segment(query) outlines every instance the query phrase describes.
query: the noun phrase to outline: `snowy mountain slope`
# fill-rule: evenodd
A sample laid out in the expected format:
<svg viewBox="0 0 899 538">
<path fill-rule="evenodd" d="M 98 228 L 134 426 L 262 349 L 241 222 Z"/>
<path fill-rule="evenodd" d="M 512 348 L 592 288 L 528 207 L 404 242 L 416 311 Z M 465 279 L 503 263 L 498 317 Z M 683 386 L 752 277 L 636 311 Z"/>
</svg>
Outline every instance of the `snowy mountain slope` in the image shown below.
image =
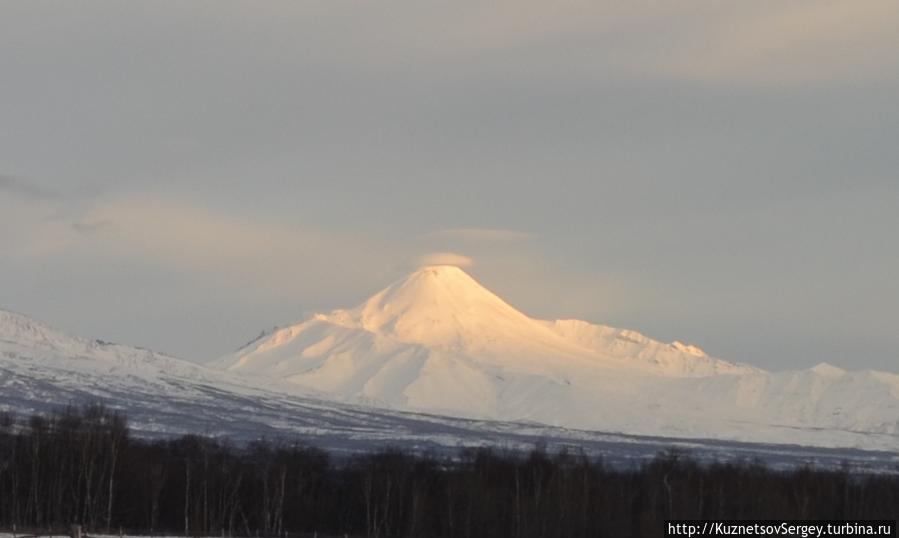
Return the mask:
<svg viewBox="0 0 899 538">
<path fill-rule="evenodd" d="M 448 266 L 424 267 L 351 309 L 316 315 L 299 324 L 283 328 L 208 366 L 216 369 L 259 378 L 282 380 L 306 390 L 321 391 L 333 398 L 395 408 L 493 420 L 530 421 L 556 426 L 651 435 L 694 437 L 839 446 L 899 447 L 899 386 L 894 375 L 875 372 L 846 373 L 824 365 L 808 371 L 774 373 L 709 357 L 700 349 L 677 342 L 666 345 L 638 333 L 574 320 L 546 321 L 529 318 L 480 285 L 461 269 Z"/>
<path fill-rule="evenodd" d="M 38 370 L 46 366 L 63 366 L 65 370 L 75 373 L 82 372 L 88 375 L 110 375 L 123 374 L 137 378 L 141 377 L 152 384 L 160 373 L 180 378 L 199 379 L 205 376 L 216 375 L 199 365 L 146 350 L 98 340 L 89 340 L 71 336 L 41 324 L 23 315 L 0 309 L 0 358 L 5 360 L 18 359 L 26 362 L 16 366 Z"/>
<path fill-rule="evenodd" d="M 669 446 L 691 451 L 698 458 L 715 460 L 760 457 L 777 466 L 796 466 L 811 462 L 826 467 L 837 467 L 848 460 L 856 469 L 891 473 L 899 461 L 897 453 L 750 444 L 717 441 L 652 438 L 554 428 L 533 424 L 480 421 L 396 411 L 340 403 L 290 393 L 290 387 L 279 387 L 268 382 L 261 384 L 145 350 L 71 337 L 18 314 L 0 310 L 0 410 L 20 415 L 99 400 L 126 413 L 135 436 L 156 437 L 190 433 L 222 436 L 241 442 L 263 437 L 295 439 L 337 452 L 376 449 L 390 446 L 453 452 L 462 446 L 490 446 L 527 449 L 544 442 L 549 450 L 567 448 L 603 457 L 607 463 L 625 465 L 652 457 Z"/>
</svg>

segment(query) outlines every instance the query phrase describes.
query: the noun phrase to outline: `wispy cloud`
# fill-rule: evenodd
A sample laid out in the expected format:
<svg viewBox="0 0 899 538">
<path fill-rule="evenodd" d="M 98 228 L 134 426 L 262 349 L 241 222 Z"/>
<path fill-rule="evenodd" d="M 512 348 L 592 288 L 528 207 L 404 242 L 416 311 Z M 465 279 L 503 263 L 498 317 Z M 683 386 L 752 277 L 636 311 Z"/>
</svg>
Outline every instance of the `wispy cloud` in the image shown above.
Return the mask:
<svg viewBox="0 0 899 538">
<path fill-rule="evenodd" d="M 337 51 L 323 46 L 323 61 L 347 53 L 346 61 L 360 61 L 388 70 L 392 65 L 453 66 L 481 67 L 483 77 L 490 78 L 492 62 L 503 61 L 503 76 L 527 68 L 528 77 L 575 76 L 579 82 L 610 75 L 641 80 L 654 76 L 699 82 L 724 82 L 749 86 L 834 82 L 850 83 L 895 76 L 892 60 L 899 49 L 899 13 L 893 0 L 818 0 L 814 2 L 789 2 L 766 0 L 739 3 L 697 0 L 664 3 L 626 2 L 566 2 L 562 4 L 522 0 L 514 2 L 492 2 L 473 9 L 412 8 L 401 17 L 389 16 L 374 8 L 359 20 L 377 20 L 379 24 L 362 26 L 350 37 L 354 44 Z M 307 14 L 293 13 L 301 22 Z M 266 16 L 258 13 L 238 16 Z M 376 39 L 379 46 L 368 46 Z"/>
<path fill-rule="evenodd" d="M 249 288 L 279 293 L 304 293 L 324 285 L 373 285 L 390 275 L 402 254 L 397 254 L 395 248 L 362 235 L 312 228 L 290 220 L 245 215 L 211 208 L 181 200 L 142 198 L 111 199 L 96 205 L 71 227 L 76 232 L 71 241 L 90 241 L 90 248 L 103 256 L 144 260 L 148 263 L 168 266 L 218 279 L 245 282 Z"/>
<path fill-rule="evenodd" d="M 736 6 L 696 3 L 693 17 L 674 30 L 673 37 L 664 50 L 654 50 L 644 64 L 648 69 L 678 78 L 735 83 L 752 86 L 774 86 L 821 83 L 858 83 L 895 76 L 895 70 L 887 68 L 899 47 L 899 34 L 894 30 L 899 22 L 899 12 L 892 0 L 865 0 L 854 2 L 827 0 L 812 2 L 773 2 L 765 0 Z"/>
<path fill-rule="evenodd" d="M 61 193 L 54 190 L 46 188 L 33 181 L 19 176 L 7 174 L 0 174 L 0 192 L 4 192 L 15 196 L 32 200 L 50 201 L 63 199 Z"/>
<path fill-rule="evenodd" d="M 528 240 L 534 237 L 532 234 L 526 232 L 504 229 L 482 228 L 454 228 L 428 233 L 424 237 L 432 239 L 441 239 L 484 242 L 499 242 L 522 241 Z"/>
<path fill-rule="evenodd" d="M 83 235 L 88 236 L 98 233 L 112 225 L 112 221 L 100 220 L 77 220 L 71 223 L 71 228 L 75 231 Z"/>
<path fill-rule="evenodd" d="M 856 83 L 896 77 L 894 58 L 899 48 L 899 13 L 894 0 L 818 0 L 814 2 L 785 2 L 774 0 L 735 3 L 695 0 L 668 3 L 618 2 L 566 2 L 564 6 L 528 0 L 510 3 L 497 2 L 470 12 L 464 10 L 419 12 L 419 25 L 403 25 L 401 20 L 383 22 L 398 26 L 387 40 L 387 48 L 374 48 L 366 54 L 383 56 L 385 62 L 408 57 L 395 52 L 410 39 L 421 45 L 415 52 L 421 63 L 460 59 L 474 65 L 502 59 L 513 69 L 527 64 L 531 76 L 575 76 L 580 82 L 611 73 L 624 78 L 660 77 L 711 83 L 728 83 L 754 87 L 830 83 Z M 366 39 L 369 35 L 362 31 L 356 39 Z"/>
<path fill-rule="evenodd" d="M 97 204 L 102 190 L 94 186 L 81 185 L 66 189 L 48 187 L 27 177 L 9 174 L 0 174 L 0 223 L 16 223 L 15 226 L 0 227 L 16 231 L 16 241 L 4 251 L 7 256 L 40 256 L 76 245 L 79 239 L 92 235 L 109 223 L 87 217 L 93 206 Z M 5 234 L 0 234 L 0 240 L 5 239 Z"/>
</svg>

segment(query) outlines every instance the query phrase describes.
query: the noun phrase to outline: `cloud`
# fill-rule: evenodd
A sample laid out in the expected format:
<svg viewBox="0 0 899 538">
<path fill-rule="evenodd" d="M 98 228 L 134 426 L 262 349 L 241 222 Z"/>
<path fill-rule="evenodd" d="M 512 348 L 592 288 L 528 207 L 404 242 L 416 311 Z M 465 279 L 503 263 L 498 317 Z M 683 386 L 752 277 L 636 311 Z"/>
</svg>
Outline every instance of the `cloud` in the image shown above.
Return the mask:
<svg viewBox="0 0 899 538">
<path fill-rule="evenodd" d="M 500 242 L 523 241 L 533 239 L 533 235 L 525 232 L 503 229 L 477 228 L 453 228 L 429 233 L 423 236 L 427 238 L 483 242 Z"/>
<path fill-rule="evenodd" d="M 418 260 L 418 266 L 441 265 L 449 265 L 464 268 L 470 267 L 474 265 L 474 260 L 467 256 L 451 252 L 437 252 L 421 256 Z"/>
<path fill-rule="evenodd" d="M 55 191 L 43 187 L 31 181 L 18 176 L 4 174 L 0 174 L 0 192 L 6 192 L 16 196 L 33 200 L 58 200 L 62 198 L 61 194 Z"/>
<path fill-rule="evenodd" d="M 726 82 L 755 86 L 831 82 L 849 82 L 895 76 L 893 59 L 899 49 L 896 27 L 899 17 L 894 0 L 817 0 L 813 2 L 788 2 L 770 0 L 727 4 L 712 0 L 689 0 L 667 3 L 585 1 L 550 3 L 525 0 L 513 2 L 493 2 L 468 9 L 409 6 L 400 18 L 373 7 L 354 20 L 379 23 L 356 26 L 351 47 L 320 47 L 321 61 L 363 62 L 386 70 L 394 66 L 405 68 L 411 63 L 451 70 L 461 65 L 489 80 L 493 73 L 548 77 L 560 85 L 560 76 L 597 80 L 609 75 L 627 78 L 661 77 L 702 82 Z M 307 12 L 290 14 L 299 25 L 315 19 L 325 25 L 344 19 L 346 11 L 333 9 L 311 18 Z M 268 16 L 263 13 L 250 14 L 237 16 Z"/>
<path fill-rule="evenodd" d="M 104 223 L 84 219 L 86 215 L 101 193 L 100 189 L 80 187 L 65 190 L 47 187 L 24 177 L 0 173 L 0 241 L 3 245 L 3 255 L 15 258 L 41 256 L 69 248 L 78 243 L 79 238 L 95 233 Z"/>
<path fill-rule="evenodd" d="M 71 223 L 71 228 L 75 231 L 83 235 L 88 236 L 93 235 L 100 232 L 111 225 L 111 221 L 83 220 L 77 220 Z"/>
<path fill-rule="evenodd" d="M 773 2 L 765 1 L 743 4 L 738 9 L 708 4 L 699 9 L 697 15 L 682 27 L 665 52 L 657 51 L 649 65 L 661 72 L 677 77 L 709 81 L 724 81 L 766 86 L 790 84 L 852 82 L 896 77 L 889 59 L 895 57 L 899 44 L 895 29 L 899 21 L 899 14 L 892 0 L 865 0 L 857 2 L 846 2 L 838 0 L 822 0 L 814 2 Z"/>
<path fill-rule="evenodd" d="M 405 256 L 393 246 L 359 234 L 314 228 L 286 218 L 267 217 L 227 211 L 181 200 L 141 198 L 112 199 L 95 205 L 76 223 L 68 227 L 67 242 L 57 242 L 58 248 L 68 247 L 106 259 L 132 259 L 233 286 L 238 284 L 248 292 L 256 291 L 276 295 L 318 293 L 322 287 L 371 286 L 391 278 L 397 261 Z"/>
<path fill-rule="evenodd" d="M 489 79 L 493 62 L 503 62 L 502 76 L 523 72 L 533 77 L 574 77 L 578 83 L 611 75 L 642 80 L 649 76 L 708 83 L 733 83 L 753 87 L 792 84 L 853 83 L 896 77 L 894 58 L 899 50 L 899 13 L 893 0 L 817 0 L 813 2 L 786 2 L 771 0 L 726 4 L 712 0 L 688 0 L 673 3 L 613 2 L 567 2 L 562 4 L 527 1 L 499 2 L 469 10 L 414 10 L 407 12 L 418 24 L 408 24 L 409 18 L 396 18 L 361 30 L 354 37 L 363 45 L 376 34 L 382 47 L 360 47 L 367 61 L 408 62 L 411 54 L 421 64 L 452 66 L 463 64 Z M 392 28 L 384 37 L 383 25 Z"/>
</svg>

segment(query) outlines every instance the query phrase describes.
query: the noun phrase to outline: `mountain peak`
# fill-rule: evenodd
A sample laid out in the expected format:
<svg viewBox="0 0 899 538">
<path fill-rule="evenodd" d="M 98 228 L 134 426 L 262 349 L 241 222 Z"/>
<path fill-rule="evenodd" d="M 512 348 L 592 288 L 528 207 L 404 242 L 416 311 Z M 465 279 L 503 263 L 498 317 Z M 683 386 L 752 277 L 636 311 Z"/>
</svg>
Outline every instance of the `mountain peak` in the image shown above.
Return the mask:
<svg viewBox="0 0 899 538">
<path fill-rule="evenodd" d="M 396 309 L 401 306 L 407 307 L 425 304 L 431 304 L 437 301 L 447 301 L 440 305 L 443 310 L 450 310 L 462 308 L 469 309 L 482 302 L 505 303 L 471 276 L 459 267 L 450 265 L 430 265 L 421 267 L 373 296 L 361 306 L 377 306 L 389 309 Z"/>
<path fill-rule="evenodd" d="M 431 265 L 422 267 L 376 294 L 352 311 L 364 329 L 377 333 L 387 334 L 402 341 L 441 346 L 456 346 L 480 338 L 482 334 L 504 324 L 529 325 L 532 320 L 502 300 L 459 267 L 450 265 Z"/>
<path fill-rule="evenodd" d="M 846 371 L 838 367 L 825 362 L 822 362 L 809 369 L 813 372 L 819 375 L 824 376 L 838 377 L 846 374 Z"/>
<path fill-rule="evenodd" d="M 458 266 L 448 265 L 426 265 L 419 268 L 393 285 L 402 284 L 407 286 L 414 285 L 418 288 L 418 292 L 427 291 L 427 286 L 438 286 L 444 289 L 451 287 L 454 289 L 466 288 L 483 290 L 483 292 L 490 293 L 470 275 Z"/>
</svg>

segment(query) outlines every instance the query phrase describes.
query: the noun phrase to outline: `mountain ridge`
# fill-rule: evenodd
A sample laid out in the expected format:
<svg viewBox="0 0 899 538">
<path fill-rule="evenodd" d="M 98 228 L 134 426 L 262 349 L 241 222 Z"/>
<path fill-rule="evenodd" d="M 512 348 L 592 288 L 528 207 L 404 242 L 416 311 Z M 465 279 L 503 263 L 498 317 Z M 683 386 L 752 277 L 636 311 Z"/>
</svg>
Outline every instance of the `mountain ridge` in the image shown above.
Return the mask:
<svg viewBox="0 0 899 538">
<path fill-rule="evenodd" d="M 750 372 L 754 367 L 713 358 L 697 347 L 677 341 L 667 344 L 653 340 L 635 331 L 598 325 L 579 320 L 541 320 L 528 317 L 491 292 L 460 268 L 446 265 L 424 266 L 390 285 L 353 308 L 315 314 L 301 322 L 276 329 L 272 334 L 253 341 L 236 352 L 209 363 L 221 367 L 227 364 L 228 358 L 256 346 L 256 350 L 264 351 L 288 340 L 307 323 L 318 321 L 349 329 L 362 330 L 398 343 L 420 345 L 452 351 L 465 350 L 489 356 L 505 356 L 522 352 L 523 342 L 529 350 L 540 349 L 549 354 L 570 359 L 583 358 L 585 350 L 595 352 L 595 347 L 604 340 L 604 358 L 641 358 L 632 345 L 652 347 L 641 355 L 643 359 L 651 360 L 666 352 L 669 364 L 673 355 L 682 355 L 685 360 L 702 359 L 696 362 L 717 371 Z M 685 368 L 681 371 L 686 374 L 693 369 Z"/>
<path fill-rule="evenodd" d="M 521 313 L 457 267 L 427 266 L 391 284 L 355 307 L 311 316 L 299 323 L 281 328 L 237 352 L 212 362 L 209 366 L 239 374 L 277 380 L 344 401 L 360 401 L 391 408 L 492 420 L 531 421 L 556 426 L 647 434 L 790 442 L 814 430 L 881 433 L 899 438 L 899 383 L 889 375 L 837 374 L 833 368 L 822 367 L 798 372 L 775 372 L 711 357 L 694 345 L 658 342 L 637 332 L 574 320 L 538 320 Z"/>
<path fill-rule="evenodd" d="M 674 447 L 689 452 L 701 461 L 738 461 L 759 457 L 776 468 L 802 466 L 812 463 L 823 468 L 845 469 L 847 462 L 854 471 L 894 473 L 899 453 L 884 450 L 892 439 L 876 433 L 865 435 L 864 450 L 841 448 L 858 444 L 859 434 L 838 432 L 810 439 L 806 445 L 771 445 L 695 438 L 650 437 L 553 427 L 532 423 L 475 420 L 342 403 L 293 392 L 271 381 L 255 383 L 248 379 L 189 365 L 190 372 L 171 367 L 184 361 L 121 344 L 108 344 L 68 335 L 19 314 L 17 325 L 58 333 L 51 340 L 88 343 L 87 347 L 46 347 L 27 340 L 10 341 L 12 319 L 0 312 L 0 368 L 0 412 L 9 412 L 17 423 L 27 419 L 30 414 L 52 412 L 66 406 L 100 402 L 127 415 L 132 436 L 148 439 L 163 439 L 186 434 L 211 436 L 242 444 L 262 438 L 292 440 L 331 451 L 335 455 L 400 447 L 412 451 L 432 451 L 453 456 L 462 447 L 498 446 L 506 449 L 531 450 L 537 443 L 550 451 L 575 450 L 589 457 L 600 457 L 609 465 L 630 467 L 637 461 L 648 461 L 660 451 Z M 111 348 L 117 351 L 114 357 L 104 356 Z M 815 448 L 814 444 L 835 448 Z"/>
<path fill-rule="evenodd" d="M 595 378 L 582 371 L 544 371 L 539 375 L 486 367 L 470 357 L 454 356 L 449 349 L 434 351 L 420 344 L 379 340 L 374 333 L 343 327 L 343 361 L 375 364 L 343 380 L 344 395 L 325 384 L 305 388 L 279 376 L 255 376 L 242 372 L 224 372 L 147 350 L 71 336 L 19 314 L 0 310 L 0 410 L 28 412 L 81 401 L 103 401 L 127 411 L 141 435 L 166 435 L 191 432 L 242 437 L 302 432 L 332 446 L 371 446 L 397 437 L 383 428 L 400 428 L 409 442 L 448 446 L 463 442 L 484 443 L 499 428 L 514 438 L 514 431 L 541 431 L 557 439 L 638 435 L 679 439 L 714 439 L 743 442 L 895 450 L 899 431 L 899 375 L 873 371 L 839 373 L 830 367 L 774 374 L 757 369 L 748 374 L 663 377 L 612 368 L 602 370 L 606 377 Z M 407 386 L 417 373 L 430 369 L 432 373 L 408 395 L 433 405 L 427 410 L 375 397 L 357 396 L 366 388 L 391 390 Z M 295 349 L 300 352 L 334 333 L 327 314 L 281 330 L 296 331 L 282 343 L 310 337 L 309 326 L 319 330 Z M 375 343 L 387 356 L 353 357 L 359 337 Z M 466 390 L 446 392 L 447 382 L 456 382 Z M 627 332 L 628 346 L 641 341 L 637 333 Z M 308 354 L 328 355 L 328 344 Z M 420 367 L 408 371 L 401 367 L 417 361 Z M 467 433 L 456 435 L 463 423 Z M 409 377 L 397 381 L 398 372 Z"/>
</svg>

